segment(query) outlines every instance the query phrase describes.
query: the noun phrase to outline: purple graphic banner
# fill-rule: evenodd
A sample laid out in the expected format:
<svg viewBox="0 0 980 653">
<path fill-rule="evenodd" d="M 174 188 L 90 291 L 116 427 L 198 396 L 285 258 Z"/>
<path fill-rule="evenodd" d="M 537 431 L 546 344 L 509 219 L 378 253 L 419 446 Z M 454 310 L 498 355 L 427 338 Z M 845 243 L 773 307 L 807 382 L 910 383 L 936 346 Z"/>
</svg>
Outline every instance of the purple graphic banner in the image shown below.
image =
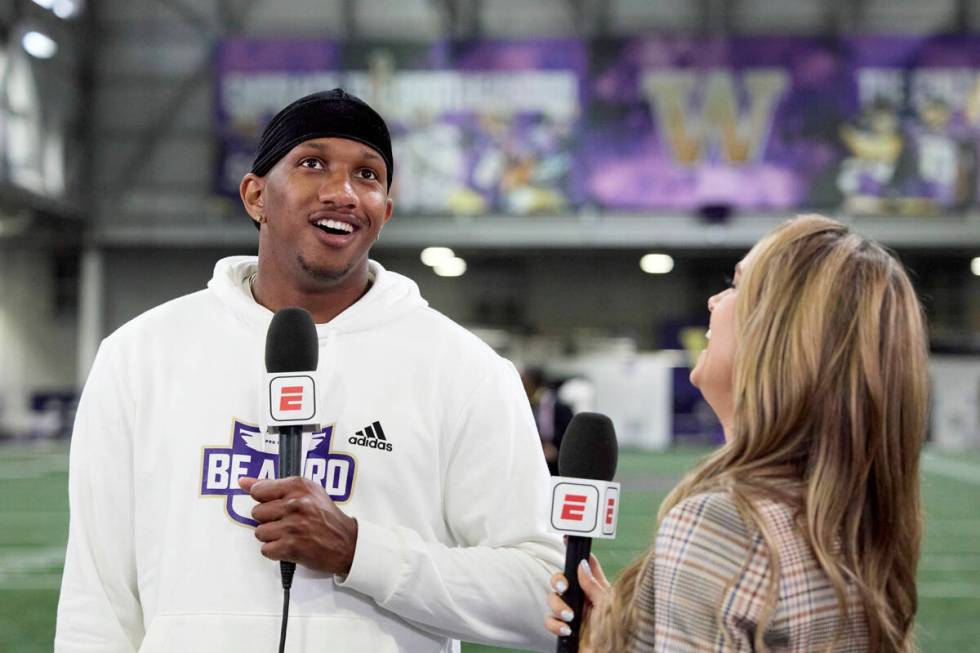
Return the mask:
<svg viewBox="0 0 980 653">
<path fill-rule="evenodd" d="M 845 40 L 770 38 L 634 40 L 609 44 L 597 55 L 590 79 L 590 131 L 587 139 L 589 196 L 597 205 L 614 209 L 690 209 L 719 204 L 762 210 L 842 206 L 854 213 L 932 213 L 958 209 L 976 198 L 977 74 L 980 63 L 980 39 L 925 39 L 905 37 L 867 37 Z"/>
<path fill-rule="evenodd" d="M 516 214 L 555 213 L 580 203 L 584 185 L 576 176 L 574 136 L 580 131 L 581 97 L 586 66 L 586 47 L 579 41 L 549 41 L 418 45 L 384 44 L 345 47 L 342 53 L 334 44 L 318 42 L 231 40 L 219 45 L 216 58 L 218 131 L 222 144 L 218 190 L 235 195 L 241 176 L 248 169 L 263 123 L 279 108 L 305 93 L 340 86 L 371 103 L 386 119 L 392 133 L 396 167 L 392 192 L 400 212 L 479 215 L 502 212 Z"/>
<path fill-rule="evenodd" d="M 325 41 L 228 40 L 216 50 L 216 122 L 219 141 L 218 191 L 233 195 L 251 162 L 260 130 L 277 109 L 307 92 L 341 86 L 367 100 L 384 115 L 392 130 L 396 164 L 394 195 L 400 213 L 481 215 L 566 213 L 588 205 L 611 211 L 689 211 L 715 205 L 758 211 L 843 208 L 853 213 L 920 215 L 956 211 L 977 202 L 977 143 L 980 121 L 980 38 L 881 37 L 842 39 L 767 37 L 720 39 L 666 38 L 605 41 L 589 45 L 576 40 L 415 44 L 363 44 L 343 46 Z"/>
<path fill-rule="evenodd" d="M 589 195 L 599 206 L 616 209 L 694 209 L 705 205 L 726 204 L 757 209 L 777 209 L 804 204 L 811 183 L 834 160 L 833 123 L 853 111 L 853 97 L 846 70 L 832 44 L 813 39 L 770 38 L 713 40 L 678 38 L 609 43 L 596 57 L 590 81 L 592 125 L 587 138 Z"/>
<path fill-rule="evenodd" d="M 215 103 L 214 121 L 218 143 L 217 170 L 215 181 L 216 190 L 223 194 L 237 196 L 242 176 L 250 170 L 262 129 L 278 111 L 295 99 L 312 92 L 333 88 L 340 85 L 341 79 L 337 72 L 340 52 L 336 44 L 322 40 L 270 41 L 226 40 L 217 45 L 214 53 L 215 85 L 214 91 Z"/>
</svg>

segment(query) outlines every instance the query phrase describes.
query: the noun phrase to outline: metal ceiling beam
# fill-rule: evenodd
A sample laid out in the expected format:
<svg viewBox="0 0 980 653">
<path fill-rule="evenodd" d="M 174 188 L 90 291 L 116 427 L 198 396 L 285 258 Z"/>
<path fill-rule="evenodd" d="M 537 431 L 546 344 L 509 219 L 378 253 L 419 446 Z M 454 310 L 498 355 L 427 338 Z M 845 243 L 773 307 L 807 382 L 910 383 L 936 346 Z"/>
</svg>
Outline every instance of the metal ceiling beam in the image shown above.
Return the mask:
<svg viewBox="0 0 980 653">
<path fill-rule="evenodd" d="M 577 36 L 584 39 L 588 37 L 589 24 L 588 23 L 588 0 L 565 0 L 565 4 L 569 12 L 572 24 Z"/>
<path fill-rule="evenodd" d="M 737 9 L 737 0 L 700 0 L 700 34 L 711 36 L 723 36 L 732 33 L 733 19 Z"/>
<path fill-rule="evenodd" d="M 349 41 L 356 41 L 360 39 L 360 29 L 357 16 L 355 0 L 341 0 L 341 19 L 343 24 L 342 29 L 343 39 Z"/>
<path fill-rule="evenodd" d="M 608 35 L 610 20 L 611 2 L 592 0 L 565 0 L 573 25 L 578 36 L 583 39 L 588 39 Z"/>
<path fill-rule="evenodd" d="M 154 129 L 142 131 L 132 155 L 124 161 L 117 176 L 121 188 L 133 187 L 144 171 L 151 158 L 151 154 L 173 129 L 181 110 L 199 86 L 209 80 L 211 69 L 210 48 L 208 48 L 201 62 L 175 89 L 166 102 L 163 103 L 155 121 L 153 121 Z M 250 0 L 234 14 L 227 0 L 219 0 L 219 15 L 226 21 L 223 25 L 213 28 L 207 28 L 200 24 L 201 32 L 209 43 L 221 37 L 233 35 L 241 31 L 242 25 L 259 0 Z M 179 11 L 187 8 L 178 0 L 155 0 L 160 4 Z M 207 20 L 189 9 L 187 14 L 181 17 L 185 20 Z"/>
<path fill-rule="evenodd" d="M 825 7 L 825 21 L 827 34 L 835 36 L 858 33 L 863 26 L 866 7 L 866 0 L 827 0 Z"/>
<path fill-rule="evenodd" d="M 973 21 L 973 4 L 972 0 L 957 0 L 954 11 L 952 31 L 957 33 L 966 34 L 970 32 Z"/>
<path fill-rule="evenodd" d="M 213 38 L 218 31 L 216 26 L 203 13 L 179 0 L 154 0 L 160 5 L 165 7 L 170 10 L 186 24 L 203 36 L 207 38 Z"/>
<path fill-rule="evenodd" d="M 483 5 L 482 0 L 437 0 L 442 20 L 444 33 L 450 38 L 458 40 L 469 39 L 476 39 L 482 37 L 482 22 L 481 18 Z"/>
</svg>

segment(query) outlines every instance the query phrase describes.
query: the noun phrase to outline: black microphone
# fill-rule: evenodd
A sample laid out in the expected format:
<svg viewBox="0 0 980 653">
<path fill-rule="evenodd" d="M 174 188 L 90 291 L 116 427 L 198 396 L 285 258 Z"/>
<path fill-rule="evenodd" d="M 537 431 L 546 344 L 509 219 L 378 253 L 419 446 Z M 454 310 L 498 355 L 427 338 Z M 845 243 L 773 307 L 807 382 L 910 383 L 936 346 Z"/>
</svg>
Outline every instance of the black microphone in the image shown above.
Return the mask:
<svg viewBox="0 0 980 653">
<path fill-rule="evenodd" d="M 581 479 L 609 482 L 613 479 L 617 465 L 618 447 L 613 423 L 607 416 L 597 413 L 581 412 L 573 417 L 563 437 L 559 453 L 558 466 L 560 476 Z M 557 653 L 574 653 L 578 651 L 584 593 L 578 581 L 578 568 L 582 560 L 588 560 L 593 538 L 568 534 L 564 572 L 569 587 L 562 596 L 573 612 L 574 617 L 570 625 L 571 635 L 558 637 Z"/>
<path fill-rule="evenodd" d="M 266 370 L 269 374 L 294 372 L 311 373 L 316 371 L 318 364 L 319 345 L 315 324 L 310 314 L 302 308 L 290 307 L 281 309 L 275 313 L 267 332 L 265 355 Z M 303 425 L 278 426 L 279 445 L 278 478 L 282 479 L 291 476 L 299 476 L 302 472 L 303 453 L 302 448 Z M 295 562 L 280 561 L 283 589 L 290 589 L 295 569 Z M 288 401 L 289 395 L 284 395 L 283 402 Z"/>
</svg>

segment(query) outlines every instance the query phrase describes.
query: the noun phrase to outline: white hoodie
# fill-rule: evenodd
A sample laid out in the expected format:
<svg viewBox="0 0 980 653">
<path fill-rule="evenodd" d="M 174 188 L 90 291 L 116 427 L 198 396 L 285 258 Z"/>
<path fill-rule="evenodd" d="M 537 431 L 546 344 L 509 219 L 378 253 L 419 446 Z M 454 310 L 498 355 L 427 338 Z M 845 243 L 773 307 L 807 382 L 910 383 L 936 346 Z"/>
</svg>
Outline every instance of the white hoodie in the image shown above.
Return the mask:
<svg viewBox="0 0 980 653">
<path fill-rule="evenodd" d="M 413 282 L 370 262 L 375 283 L 364 297 L 327 324 L 318 325 L 328 428 L 318 434 L 306 463 L 306 474 L 320 481 L 345 513 L 358 518 L 359 532 L 352 569 L 345 579 L 299 568 L 292 587 L 287 651 L 414 653 L 458 650 L 457 639 L 544 650 L 555 646 L 543 625 L 548 577 L 563 563 L 560 539 L 545 533 L 549 481 L 529 407 L 514 367 L 465 330 L 426 305 Z M 249 521 L 253 501 L 237 489 L 237 475 L 253 475 L 268 458 L 258 440 L 258 399 L 264 371 L 264 339 L 273 313 L 255 303 L 242 282 L 257 266 L 253 256 L 220 260 L 207 289 L 166 303 L 129 322 L 103 342 L 82 396 L 73 437 L 70 462 L 70 533 L 59 607 L 55 649 L 56 653 L 269 652 L 277 649 L 282 601 L 278 564 L 263 557 Z"/>
</svg>

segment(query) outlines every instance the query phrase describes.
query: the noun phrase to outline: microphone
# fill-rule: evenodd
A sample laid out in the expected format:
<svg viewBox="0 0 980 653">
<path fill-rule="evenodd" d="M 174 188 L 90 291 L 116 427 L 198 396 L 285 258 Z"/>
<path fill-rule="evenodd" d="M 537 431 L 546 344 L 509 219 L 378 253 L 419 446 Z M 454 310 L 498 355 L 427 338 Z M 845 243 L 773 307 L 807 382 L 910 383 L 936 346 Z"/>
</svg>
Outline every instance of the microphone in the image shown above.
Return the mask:
<svg viewBox="0 0 980 653">
<path fill-rule="evenodd" d="M 265 352 L 269 407 L 267 418 L 269 431 L 279 431 L 278 479 L 301 475 L 303 458 L 303 431 L 316 428 L 317 401 L 315 383 L 319 349 L 316 327 L 310 314 L 302 308 L 290 307 L 276 311 L 267 332 Z M 295 570 L 295 562 L 280 561 L 283 589 L 289 591 Z"/>
<path fill-rule="evenodd" d="M 612 481 L 617 466 L 618 448 L 613 422 L 606 416 L 597 413 L 581 412 L 573 417 L 563 437 L 559 453 L 558 468 L 561 476 L 552 478 L 551 531 L 567 534 L 567 543 L 564 573 L 569 587 L 562 596 L 575 615 L 569 626 L 572 632 L 569 636 L 558 637 L 557 653 L 576 653 L 579 649 L 579 637 L 584 596 L 577 573 L 580 562 L 589 558 L 593 538 L 611 539 L 615 537 L 616 521 L 619 503 L 619 484 Z"/>
</svg>

